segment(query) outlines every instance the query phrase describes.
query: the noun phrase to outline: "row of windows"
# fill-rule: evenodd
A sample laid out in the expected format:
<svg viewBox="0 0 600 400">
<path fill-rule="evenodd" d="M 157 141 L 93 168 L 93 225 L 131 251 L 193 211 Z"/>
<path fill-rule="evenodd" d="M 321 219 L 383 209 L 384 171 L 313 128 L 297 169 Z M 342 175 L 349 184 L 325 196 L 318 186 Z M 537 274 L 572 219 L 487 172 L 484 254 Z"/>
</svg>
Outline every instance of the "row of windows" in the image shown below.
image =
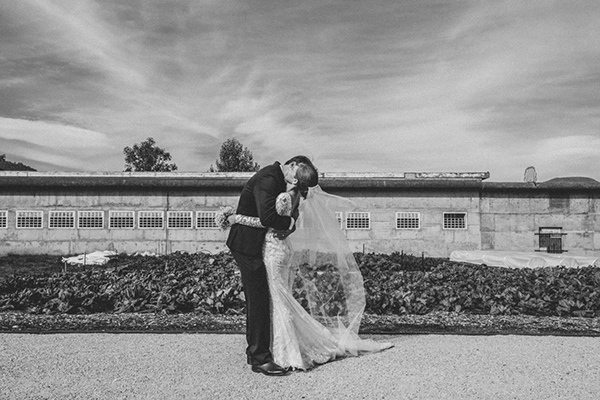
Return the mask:
<svg viewBox="0 0 600 400">
<path fill-rule="evenodd" d="M 417 230 L 421 228 L 421 217 L 420 212 L 396 212 L 395 217 L 395 225 L 396 229 Z M 371 229 L 371 221 L 370 212 L 348 212 L 346 217 L 345 226 L 346 229 Z M 443 213 L 443 229 L 466 229 L 467 225 L 466 213 Z M 340 229 L 344 227 L 343 212 L 336 212 L 336 217 L 340 225 Z"/>
<path fill-rule="evenodd" d="M 137 229 L 161 229 L 165 227 L 170 228 L 186 229 L 199 228 L 217 229 L 215 222 L 215 211 L 196 211 L 194 216 L 194 211 L 167 211 L 165 217 L 165 211 L 138 211 L 136 216 L 136 211 L 108 211 L 108 229 L 134 229 L 137 222 Z M 104 211 L 48 211 L 48 228 L 53 229 L 103 229 L 106 225 Z M 16 212 L 16 229 L 40 229 L 44 227 L 44 216 L 43 211 L 17 211 Z M 0 211 L 0 228 L 7 228 L 7 211 Z"/>
<path fill-rule="evenodd" d="M 216 211 L 183 211 L 167 211 L 165 217 L 165 211 L 138 211 L 136 217 L 136 211 L 108 211 L 108 229 L 134 229 L 137 221 L 137 229 L 161 229 L 165 227 L 176 229 L 216 229 L 219 227 L 214 222 Z M 105 228 L 105 211 L 48 211 L 48 228 L 53 229 L 101 229 Z M 371 217 L 370 212 L 347 212 L 344 225 L 343 212 L 336 212 L 336 216 L 341 228 L 352 230 L 366 230 L 371 229 Z M 17 211 L 16 212 L 16 229 L 41 229 L 44 225 L 44 216 L 43 211 Z M 417 230 L 421 228 L 421 216 L 419 212 L 396 212 L 395 222 L 397 229 Z M 443 229 L 467 229 L 466 213 L 443 213 Z M 0 211 L 0 228 L 7 228 L 7 211 Z"/>
</svg>

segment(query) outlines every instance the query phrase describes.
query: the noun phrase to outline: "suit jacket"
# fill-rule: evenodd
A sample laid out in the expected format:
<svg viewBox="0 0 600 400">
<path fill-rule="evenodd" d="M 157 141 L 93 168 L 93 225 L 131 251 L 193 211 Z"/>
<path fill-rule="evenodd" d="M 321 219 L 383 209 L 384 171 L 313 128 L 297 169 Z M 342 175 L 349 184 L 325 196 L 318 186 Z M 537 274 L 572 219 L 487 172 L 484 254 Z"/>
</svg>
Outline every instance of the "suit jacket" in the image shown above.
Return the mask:
<svg viewBox="0 0 600 400">
<path fill-rule="evenodd" d="M 255 217 L 259 217 L 263 226 L 269 227 L 279 230 L 288 230 L 291 223 L 291 217 L 277 215 L 275 205 L 277 196 L 286 190 L 286 183 L 279 161 L 272 165 L 266 166 L 257 172 L 245 185 L 240 196 L 237 209 L 237 214 Z M 255 228 L 235 223 L 230 229 L 229 235 L 226 244 L 231 250 L 255 257 L 262 257 L 262 248 L 267 229 L 261 228 Z"/>
</svg>

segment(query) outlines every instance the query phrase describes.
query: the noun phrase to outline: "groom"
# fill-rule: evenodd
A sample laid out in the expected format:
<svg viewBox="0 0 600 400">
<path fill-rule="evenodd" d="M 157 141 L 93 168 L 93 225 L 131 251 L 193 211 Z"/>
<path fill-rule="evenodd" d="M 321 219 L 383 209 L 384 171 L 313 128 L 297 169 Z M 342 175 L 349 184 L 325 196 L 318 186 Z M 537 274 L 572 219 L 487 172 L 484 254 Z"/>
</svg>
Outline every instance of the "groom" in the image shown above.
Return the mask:
<svg viewBox="0 0 600 400">
<path fill-rule="evenodd" d="M 270 375 L 284 375 L 287 371 L 275 363 L 270 350 L 271 334 L 270 297 L 266 270 L 262 255 L 262 249 L 267 229 L 255 228 L 235 223 L 230 229 L 227 244 L 240 269 L 246 302 L 246 337 L 248 345 L 246 351 L 248 363 L 252 366 L 252 371 Z M 297 212 L 291 217 L 278 215 L 275 206 L 277 196 L 286 190 L 286 184 L 295 184 L 306 187 L 316 186 L 318 179 L 316 168 L 306 156 L 295 156 L 282 165 L 278 162 L 263 168 L 254 175 L 245 185 L 240 196 L 236 213 L 248 216 L 259 217 L 262 225 L 281 231 L 280 236 L 287 237 L 295 228 L 295 223 L 298 216 Z"/>
</svg>

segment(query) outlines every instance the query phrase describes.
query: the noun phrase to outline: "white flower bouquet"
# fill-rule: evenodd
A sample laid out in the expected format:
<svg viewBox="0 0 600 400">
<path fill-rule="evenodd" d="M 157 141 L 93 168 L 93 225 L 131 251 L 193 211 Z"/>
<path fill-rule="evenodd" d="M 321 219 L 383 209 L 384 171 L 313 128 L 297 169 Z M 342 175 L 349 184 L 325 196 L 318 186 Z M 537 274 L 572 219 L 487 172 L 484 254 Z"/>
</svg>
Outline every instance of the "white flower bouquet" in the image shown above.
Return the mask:
<svg viewBox="0 0 600 400">
<path fill-rule="evenodd" d="M 236 213 L 232 206 L 224 206 L 226 207 L 221 207 L 219 211 L 217 213 L 216 211 L 215 220 L 215 224 L 223 230 L 229 229 L 231 225 L 229 222 L 228 217 Z"/>
</svg>

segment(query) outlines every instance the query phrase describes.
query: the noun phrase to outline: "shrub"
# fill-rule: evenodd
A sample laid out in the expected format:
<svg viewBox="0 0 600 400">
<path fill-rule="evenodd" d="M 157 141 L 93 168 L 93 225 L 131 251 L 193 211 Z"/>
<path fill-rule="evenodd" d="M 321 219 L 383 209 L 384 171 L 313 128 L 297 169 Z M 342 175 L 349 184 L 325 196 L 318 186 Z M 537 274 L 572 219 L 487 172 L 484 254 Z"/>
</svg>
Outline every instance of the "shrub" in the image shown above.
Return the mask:
<svg viewBox="0 0 600 400">
<path fill-rule="evenodd" d="M 355 257 L 363 275 L 367 303 L 366 312 L 373 314 L 424 314 L 434 311 L 447 311 L 475 314 L 520 314 L 554 316 L 600 316 L 600 267 L 571 268 L 557 267 L 515 269 L 456 263 L 450 262 L 446 259 L 419 257 L 401 253 L 383 254 L 368 254 L 356 253 Z M 244 296 L 238 269 L 230 253 L 210 254 L 174 253 L 166 256 L 152 257 L 119 255 L 104 266 L 72 272 L 52 272 L 35 274 L 19 273 L 0 278 L 0 310 L 19 310 L 30 313 L 55 313 L 140 312 L 236 314 L 244 312 Z"/>
</svg>

